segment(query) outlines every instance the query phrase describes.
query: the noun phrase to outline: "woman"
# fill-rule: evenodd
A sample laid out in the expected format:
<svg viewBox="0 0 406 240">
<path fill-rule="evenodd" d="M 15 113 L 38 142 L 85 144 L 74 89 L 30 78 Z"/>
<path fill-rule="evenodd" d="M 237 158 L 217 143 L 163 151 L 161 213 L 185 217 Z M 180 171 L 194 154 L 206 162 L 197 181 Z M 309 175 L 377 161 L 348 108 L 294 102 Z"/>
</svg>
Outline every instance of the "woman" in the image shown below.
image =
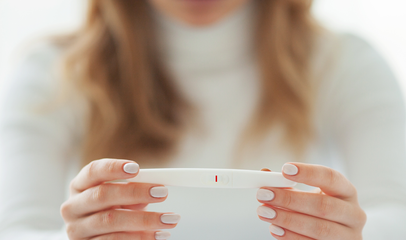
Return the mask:
<svg viewBox="0 0 406 240">
<path fill-rule="evenodd" d="M 157 229 L 171 229 L 174 239 L 268 239 L 271 235 L 277 239 L 400 239 L 406 234 L 404 227 L 406 210 L 406 182 L 402 175 L 405 170 L 405 114 L 402 96 L 393 75 L 381 57 L 367 44 L 354 36 L 334 34 L 320 28 L 310 15 L 311 0 L 150 0 L 136 1 L 90 0 L 86 23 L 74 34 L 37 48 L 20 65 L 3 95 L 0 125 L 1 172 L 0 239 L 98 239 L 167 239 L 171 234 Z M 168 188 L 154 184 L 110 182 L 135 177 L 140 167 L 195 167 L 260 169 L 264 167 L 277 171 L 282 168 L 285 178 L 317 188 L 313 191 L 303 186 L 303 190 L 264 188 L 251 190 Z M 62 88 L 64 99 L 46 110 L 37 108 L 55 102 Z M 64 75 L 54 74 L 56 63 L 63 61 Z"/>
</svg>

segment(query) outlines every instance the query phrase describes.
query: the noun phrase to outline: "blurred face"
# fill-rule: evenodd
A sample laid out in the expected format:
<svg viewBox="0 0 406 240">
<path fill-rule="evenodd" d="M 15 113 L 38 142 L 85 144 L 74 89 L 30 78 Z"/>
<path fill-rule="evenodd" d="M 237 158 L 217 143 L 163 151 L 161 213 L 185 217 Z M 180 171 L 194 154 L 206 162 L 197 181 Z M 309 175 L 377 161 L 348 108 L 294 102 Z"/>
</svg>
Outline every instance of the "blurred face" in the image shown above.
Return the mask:
<svg viewBox="0 0 406 240">
<path fill-rule="evenodd" d="M 236 10 L 247 2 L 253 0 L 148 0 L 154 8 L 166 15 L 181 21 L 189 25 L 196 26 L 204 26 L 212 24 L 220 20 L 227 15 Z"/>
</svg>

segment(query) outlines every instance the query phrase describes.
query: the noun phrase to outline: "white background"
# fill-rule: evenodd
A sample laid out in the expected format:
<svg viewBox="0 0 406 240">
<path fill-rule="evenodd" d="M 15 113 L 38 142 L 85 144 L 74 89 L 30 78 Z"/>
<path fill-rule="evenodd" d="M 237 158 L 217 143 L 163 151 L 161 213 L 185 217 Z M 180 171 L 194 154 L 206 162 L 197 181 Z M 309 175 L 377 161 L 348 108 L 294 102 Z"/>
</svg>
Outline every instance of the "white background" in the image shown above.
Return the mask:
<svg viewBox="0 0 406 240">
<path fill-rule="evenodd" d="M 365 38 L 371 43 L 383 54 L 395 71 L 405 93 L 406 91 L 406 13 L 406 0 L 316 0 L 314 7 L 315 15 L 327 25 L 338 30 L 352 32 Z M 78 25 L 83 18 L 84 8 L 87 0 L 0 0 L 0 82 L 4 79 L 12 64 L 21 51 L 22 47 L 33 39 L 46 35 L 64 32 L 68 31 Z"/>
</svg>

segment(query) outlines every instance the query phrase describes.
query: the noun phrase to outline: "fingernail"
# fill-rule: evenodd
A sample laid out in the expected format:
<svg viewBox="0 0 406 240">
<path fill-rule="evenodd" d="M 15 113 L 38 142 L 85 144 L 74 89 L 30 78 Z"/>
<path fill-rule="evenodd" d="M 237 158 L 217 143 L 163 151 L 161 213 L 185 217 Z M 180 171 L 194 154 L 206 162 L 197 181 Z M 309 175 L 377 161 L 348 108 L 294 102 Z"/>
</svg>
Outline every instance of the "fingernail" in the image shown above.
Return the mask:
<svg viewBox="0 0 406 240">
<path fill-rule="evenodd" d="M 272 224 L 271 224 L 269 228 L 272 233 L 279 236 L 283 236 L 285 233 L 284 229 L 281 228 Z"/>
<path fill-rule="evenodd" d="M 165 187 L 154 187 L 150 189 L 150 195 L 155 198 L 162 198 L 167 196 L 168 194 L 168 189 Z"/>
<path fill-rule="evenodd" d="M 158 240 L 164 240 L 170 238 L 171 234 L 168 232 L 156 232 L 155 235 L 155 239 Z"/>
<path fill-rule="evenodd" d="M 181 217 L 179 216 L 181 215 L 175 214 L 163 214 L 161 217 L 161 222 L 165 224 L 175 224 L 179 222 Z"/>
<path fill-rule="evenodd" d="M 265 218 L 272 219 L 274 219 L 276 216 L 276 212 L 271 208 L 264 206 L 259 206 L 257 209 L 257 214 Z"/>
<path fill-rule="evenodd" d="M 288 175 L 292 175 L 292 176 L 297 174 L 298 173 L 298 169 L 295 165 L 291 164 L 287 164 L 283 165 L 282 171 L 286 174 Z"/>
<path fill-rule="evenodd" d="M 133 174 L 137 173 L 139 169 L 139 165 L 136 163 L 128 163 L 124 165 L 123 169 L 126 173 Z"/>
<path fill-rule="evenodd" d="M 273 200 L 275 196 L 274 192 L 266 189 L 259 189 L 257 192 L 257 199 L 261 201 L 269 201 Z"/>
</svg>

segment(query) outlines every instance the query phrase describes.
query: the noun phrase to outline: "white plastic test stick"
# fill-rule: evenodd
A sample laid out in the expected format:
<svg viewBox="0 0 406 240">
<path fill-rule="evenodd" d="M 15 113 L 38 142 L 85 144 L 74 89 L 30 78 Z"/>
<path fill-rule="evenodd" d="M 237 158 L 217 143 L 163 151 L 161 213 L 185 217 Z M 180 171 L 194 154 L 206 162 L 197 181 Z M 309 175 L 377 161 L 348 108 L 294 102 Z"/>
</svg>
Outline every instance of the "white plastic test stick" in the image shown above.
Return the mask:
<svg viewBox="0 0 406 240">
<path fill-rule="evenodd" d="M 184 168 L 156 168 L 154 169 L 141 169 L 136 177 L 127 180 L 130 182 L 138 182 L 160 184 L 170 186 L 196 187 L 211 188 L 257 188 L 269 186 L 270 187 L 293 187 L 297 183 L 287 179 L 280 173 L 276 172 L 259 171 L 249 170 L 225 169 Z"/>
</svg>

